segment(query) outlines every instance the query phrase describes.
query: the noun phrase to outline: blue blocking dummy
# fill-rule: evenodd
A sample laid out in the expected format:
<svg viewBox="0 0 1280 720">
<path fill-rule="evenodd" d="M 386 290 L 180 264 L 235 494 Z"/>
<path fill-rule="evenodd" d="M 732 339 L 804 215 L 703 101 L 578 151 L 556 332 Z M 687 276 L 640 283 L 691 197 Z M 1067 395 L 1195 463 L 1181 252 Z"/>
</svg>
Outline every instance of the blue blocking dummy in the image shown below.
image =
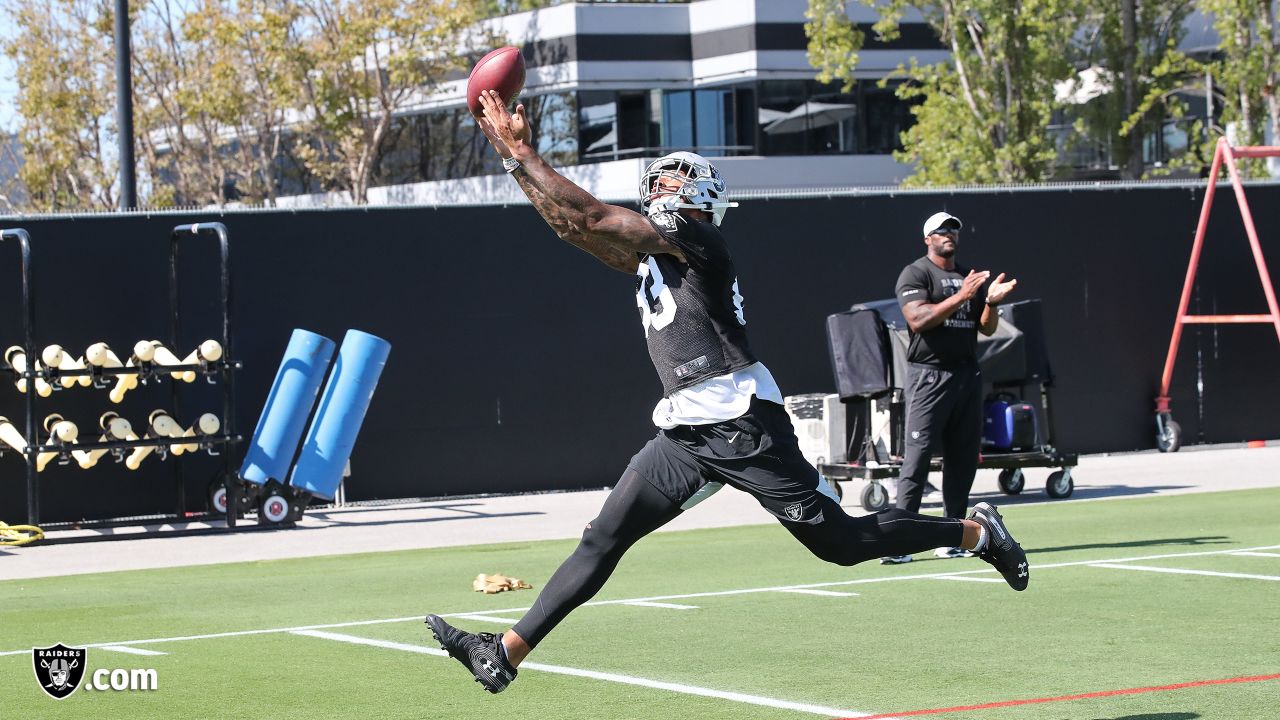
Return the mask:
<svg viewBox="0 0 1280 720">
<path fill-rule="evenodd" d="M 244 480 L 261 485 L 272 479 L 283 482 L 286 478 L 296 450 L 334 352 L 335 343 L 328 338 L 300 329 L 295 329 L 286 350 L 250 444 L 240 474 Z"/>
<path fill-rule="evenodd" d="M 327 500 L 332 500 L 342 479 L 344 470 L 390 350 L 390 344 L 381 338 L 355 330 L 349 330 L 344 338 L 336 363 L 323 392 L 320 403 L 306 437 L 290 481 L 290 486 Z"/>
</svg>

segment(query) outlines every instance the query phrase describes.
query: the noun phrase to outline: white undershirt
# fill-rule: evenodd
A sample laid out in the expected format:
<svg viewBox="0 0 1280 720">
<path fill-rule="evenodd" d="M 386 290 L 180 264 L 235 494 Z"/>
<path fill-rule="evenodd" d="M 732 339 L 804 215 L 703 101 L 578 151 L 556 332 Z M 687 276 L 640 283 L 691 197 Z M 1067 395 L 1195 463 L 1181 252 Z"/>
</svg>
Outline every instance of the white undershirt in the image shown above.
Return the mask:
<svg viewBox="0 0 1280 720">
<path fill-rule="evenodd" d="M 714 377 L 677 391 L 659 401 L 654 409 L 652 417 L 654 424 L 660 428 L 668 429 L 681 425 L 703 425 L 735 419 L 746 413 L 752 396 L 782 405 L 783 399 L 781 392 L 768 369 L 760 361 L 731 373 Z"/>
</svg>

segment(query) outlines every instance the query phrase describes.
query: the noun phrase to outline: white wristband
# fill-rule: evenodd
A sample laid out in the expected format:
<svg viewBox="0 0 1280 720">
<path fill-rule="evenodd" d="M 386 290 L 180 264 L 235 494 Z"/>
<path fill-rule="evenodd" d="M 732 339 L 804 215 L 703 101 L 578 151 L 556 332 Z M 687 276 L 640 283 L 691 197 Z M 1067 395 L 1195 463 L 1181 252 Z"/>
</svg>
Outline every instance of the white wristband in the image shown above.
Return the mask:
<svg viewBox="0 0 1280 720">
<path fill-rule="evenodd" d="M 514 157 L 503 158 L 503 165 L 504 169 L 507 173 L 511 173 L 521 167 L 521 163 Z"/>
</svg>

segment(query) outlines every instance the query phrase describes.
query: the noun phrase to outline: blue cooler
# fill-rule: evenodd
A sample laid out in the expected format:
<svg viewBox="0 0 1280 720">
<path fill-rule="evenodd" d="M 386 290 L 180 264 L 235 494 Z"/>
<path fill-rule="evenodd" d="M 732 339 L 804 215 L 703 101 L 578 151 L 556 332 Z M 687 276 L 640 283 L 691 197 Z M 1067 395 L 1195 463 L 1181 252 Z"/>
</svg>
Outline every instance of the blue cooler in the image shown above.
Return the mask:
<svg viewBox="0 0 1280 720">
<path fill-rule="evenodd" d="M 998 399 L 987 402 L 985 408 L 983 444 L 1001 450 L 1029 449 L 1035 447 L 1038 441 L 1038 432 L 1035 408 L 1027 403 Z"/>
</svg>

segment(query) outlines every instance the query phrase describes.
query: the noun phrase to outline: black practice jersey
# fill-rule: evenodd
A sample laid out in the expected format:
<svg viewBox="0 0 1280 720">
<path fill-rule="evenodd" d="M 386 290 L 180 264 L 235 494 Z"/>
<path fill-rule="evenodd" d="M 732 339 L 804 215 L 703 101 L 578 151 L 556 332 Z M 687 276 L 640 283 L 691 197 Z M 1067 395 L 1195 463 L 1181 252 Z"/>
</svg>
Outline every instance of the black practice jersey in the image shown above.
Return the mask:
<svg viewBox="0 0 1280 720">
<path fill-rule="evenodd" d="M 918 334 L 911 332 L 908 353 L 909 362 L 945 367 L 953 367 L 977 362 L 977 330 L 983 309 L 984 290 L 980 290 L 977 294 L 958 309 L 940 325 Z M 969 269 L 958 264 L 951 271 L 940 268 L 926 256 L 903 268 L 897 283 L 896 294 L 901 306 L 920 299 L 929 304 L 936 304 L 955 294 L 960 288 Z"/>
<path fill-rule="evenodd" d="M 688 264 L 669 254 L 642 255 L 637 271 L 637 301 L 650 355 L 667 395 L 706 379 L 738 370 L 756 362 L 747 342 L 743 307 L 733 263 L 723 236 L 713 223 L 692 221 L 674 212 L 655 214 L 648 219 L 665 239 L 683 251 Z"/>
</svg>

